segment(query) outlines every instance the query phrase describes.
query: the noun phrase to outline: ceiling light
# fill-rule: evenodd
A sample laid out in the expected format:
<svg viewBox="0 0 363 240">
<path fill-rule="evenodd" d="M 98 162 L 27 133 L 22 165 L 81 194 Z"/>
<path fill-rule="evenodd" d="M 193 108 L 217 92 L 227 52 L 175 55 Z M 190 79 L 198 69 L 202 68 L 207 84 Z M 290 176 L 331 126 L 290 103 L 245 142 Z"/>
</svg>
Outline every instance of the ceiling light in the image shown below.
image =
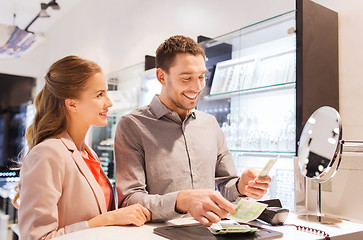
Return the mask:
<svg viewBox="0 0 363 240">
<path fill-rule="evenodd" d="M 55 10 L 59 10 L 60 9 L 60 5 L 59 7 L 58 2 L 57 4 L 55 0 L 52 0 L 52 1 L 48 3 L 48 6 Z"/>
<path fill-rule="evenodd" d="M 56 10 L 59 10 L 60 8 L 58 4 L 57 5 L 56 0 L 53 0 L 48 3 L 41 3 L 41 10 L 38 14 L 28 25 L 25 29 L 25 31 L 28 31 L 28 29 L 39 17 L 43 18 L 50 17 L 50 16 L 46 11 L 46 10 L 49 6 Z"/>
<path fill-rule="evenodd" d="M 46 11 L 47 7 L 48 9 L 48 4 L 44 3 L 41 3 L 41 10 L 38 17 L 45 18 L 50 17 L 50 16 Z"/>
<path fill-rule="evenodd" d="M 30 49 L 37 45 L 41 42 L 44 41 L 44 37 L 36 35 L 32 32 L 27 29 L 39 18 L 46 18 L 51 16 L 46 12 L 46 8 L 50 7 L 55 10 L 59 10 L 60 8 L 56 1 L 57 0 L 52 0 L 48 3 L 41 3 L 41 9 L 39 13 L 35 17 L 26 27 L 24 30 L 20 29 L 19 27 L 15 26 L 15 20 L 13 25 L 8 25 L 0 24 L 0 59 L 3 56 L 8 56 L 19 57 Z M 15 18 L 15 13 L 13 17 Z"/>
</svg>

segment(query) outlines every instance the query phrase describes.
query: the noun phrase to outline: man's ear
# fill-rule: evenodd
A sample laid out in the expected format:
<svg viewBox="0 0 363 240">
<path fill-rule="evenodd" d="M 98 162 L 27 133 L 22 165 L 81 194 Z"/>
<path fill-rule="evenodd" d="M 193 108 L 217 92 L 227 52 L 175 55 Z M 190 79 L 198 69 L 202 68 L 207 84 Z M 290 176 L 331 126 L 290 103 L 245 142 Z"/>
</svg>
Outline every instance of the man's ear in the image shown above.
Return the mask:
<svg viewBox="0 0 363 240">
<path fill-rule="evenodd" d="M 78 111 L 76 101 L 73 99 L 65 99 L 65 105 L 68 110 L 72 112 L 76 112 Z"/>
<path fill-rule="evenodd" d="M 166 86 L 166 83 L 165 78 L 166 72 L 162 69 L 161 68 L 157 68 L 156 72 L 156 76 L 159 82 L 164 86 Z"/>
</svg>

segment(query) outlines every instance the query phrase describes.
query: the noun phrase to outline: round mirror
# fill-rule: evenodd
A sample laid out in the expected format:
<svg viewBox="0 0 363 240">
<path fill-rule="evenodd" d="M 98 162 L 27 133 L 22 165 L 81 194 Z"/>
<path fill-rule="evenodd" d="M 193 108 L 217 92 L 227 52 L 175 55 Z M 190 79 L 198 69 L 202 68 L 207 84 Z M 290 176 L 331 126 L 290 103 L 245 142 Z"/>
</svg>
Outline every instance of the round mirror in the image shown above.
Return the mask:
<svg viewBox="0 0 363 240">
<path fill-rule="evenodd" d="M 316 182 L 321 183 L 329 180 L 336 172 L 339 166 L 342 152 L 342 127 L 339 113 L 334 108 L 325 106 L 316 110 L 310 117 L 305 125 L 300 138 L 298 152 L 298 164 L 301 171 L 304 176 Z"/>
</svg>

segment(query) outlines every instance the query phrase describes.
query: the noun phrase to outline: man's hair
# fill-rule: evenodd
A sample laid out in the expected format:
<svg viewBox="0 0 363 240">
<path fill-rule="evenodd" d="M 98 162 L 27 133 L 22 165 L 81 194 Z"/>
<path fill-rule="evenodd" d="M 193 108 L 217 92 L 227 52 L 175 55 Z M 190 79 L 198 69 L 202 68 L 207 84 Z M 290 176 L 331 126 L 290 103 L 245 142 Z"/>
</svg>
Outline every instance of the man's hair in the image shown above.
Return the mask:
<svg viewBox="0 0 363 240">
<path fill-rule="evenodd" d="M 156 50 L 156 68 L 160 68 L 167 72 L 168 72 L 173 63 L 175 56 L 179 53 L 186 53 L 194 55 L 194 56 L 201 55 L 205 58 L 205 54 L 203 48 L 196 42 L 191 38 L 180 35 L 176 35 L 171 37 L 163 42 Z"/>
</svg>

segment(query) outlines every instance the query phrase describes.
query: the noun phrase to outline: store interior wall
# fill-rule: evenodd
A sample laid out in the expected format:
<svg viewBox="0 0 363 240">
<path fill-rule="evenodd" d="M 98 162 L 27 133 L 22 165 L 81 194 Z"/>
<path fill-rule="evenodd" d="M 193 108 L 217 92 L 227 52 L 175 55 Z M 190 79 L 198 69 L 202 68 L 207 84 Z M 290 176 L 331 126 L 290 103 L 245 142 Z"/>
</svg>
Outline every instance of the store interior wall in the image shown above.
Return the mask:
<svg viewBox="0 0 363 240">
<path fill-rule="evenodd" d="M 151 1 L 140 0 L 126 1 L 109 0 L 105 1 L 89 1 L 83 0 L 56 23 L 45 33 L 47 40 L 27 55 L 17 58 L 0 59 L 0 72 L 3 73 L 35 77 L 39 80 L 34 94 L 40 90 L 43 84 L 43 76 L 50 64 L 62 57 L 72 54 L 96 61 L 103 69 L 106 74 L 144 61 L 144 55 L 154 55 L 157 47 L 161 42 L 172 35 L 181 34 L 189 36 L 195 39 L 199 35 L 215 37 L 295 8 L 295 0 L 256 0 L 252 1 L 231 0 L 226 2 L 202 0 L 194 1 L 157 0 Z M 363 20 L 362 12 L 363 8 L 359 1 L 351 0 L 344 1 L 338 0 L 315 0 L 315 2 L 338 12 L 339 16 L 339 57 L 340 91 L 340 111 L 343 123 L 343 138 L 347 140 L 363 140 L 363 112 L 360 107 L 360 103 L 363 102 L 363 95 L 359 93 L 363 86 L 361 79 L 363 73 L 360 42 L 363 43 L 363 33 L 358 31 Z M 46 21 L 46 19 L 40 19 L 37 21 Z"/>
</svg>

